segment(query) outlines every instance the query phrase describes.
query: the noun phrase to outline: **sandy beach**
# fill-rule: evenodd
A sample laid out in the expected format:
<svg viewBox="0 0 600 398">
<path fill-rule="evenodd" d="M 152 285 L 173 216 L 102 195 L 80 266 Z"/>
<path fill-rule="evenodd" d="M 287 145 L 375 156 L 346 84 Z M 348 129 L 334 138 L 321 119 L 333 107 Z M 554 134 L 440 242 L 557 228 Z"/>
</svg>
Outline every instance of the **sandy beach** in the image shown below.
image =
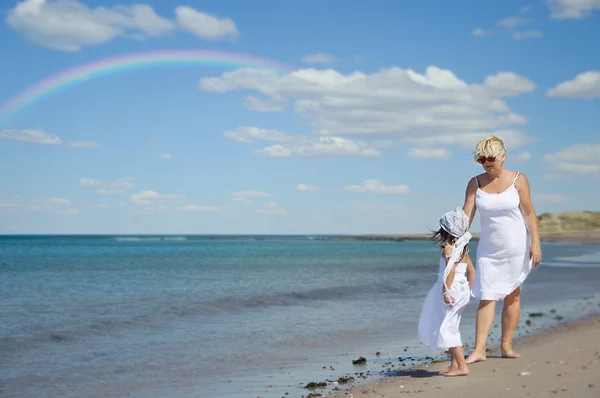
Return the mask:
<svg viewBox="0 0 600 398">
<path fill-rule="evenodd" d="M 552 397 L 556 396 L 584 398 L 600 397 L 600 315 L 596 315 L 572 324 L 559 326 L 545 333 L 524 338 L 514 343 L 515 349 L 523 355 L 520 359 L 500 359 L 498 349 L 489 351 L 487 361 L 469 365 L 470 374 L 465 377 L 443 377 L 436 373 L 446 365 L 446 363 L 433 363 L 414 369 L 398 372 L 374 383 L 335 392 L 331 397 L 350 397 L 355 398 L 396 397 L 402 394 L 415 394 L 420 397 Z"/>
</svg>

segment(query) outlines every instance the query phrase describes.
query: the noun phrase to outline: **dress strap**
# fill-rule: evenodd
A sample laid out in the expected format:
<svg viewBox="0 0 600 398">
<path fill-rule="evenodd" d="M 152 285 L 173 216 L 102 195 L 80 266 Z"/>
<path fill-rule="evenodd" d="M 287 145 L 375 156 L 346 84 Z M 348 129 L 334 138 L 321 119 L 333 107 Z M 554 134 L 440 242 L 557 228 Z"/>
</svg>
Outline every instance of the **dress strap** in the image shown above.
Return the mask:
<svg viewBox="0 0 600 398">
<path fill-rule="evenodd" d="M 477 184 L 477 188 L 480 188 L 480 184 L 479 181 L 478 176 L 475 176 L 476 184 Z"/>
<path fill-rule="evenodd" d="M 518 179 L 520 173 L 518 172 L 516 172 L 513 182 L 513 183 L 516 187 Z"/>
</svg>

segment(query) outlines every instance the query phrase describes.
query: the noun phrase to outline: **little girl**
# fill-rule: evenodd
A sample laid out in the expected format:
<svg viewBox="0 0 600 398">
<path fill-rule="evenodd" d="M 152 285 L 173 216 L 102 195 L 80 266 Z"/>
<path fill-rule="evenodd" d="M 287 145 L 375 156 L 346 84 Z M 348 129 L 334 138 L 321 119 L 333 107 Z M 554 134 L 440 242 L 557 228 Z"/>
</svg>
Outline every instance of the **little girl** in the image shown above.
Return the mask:
<svg viewBox="0 0 600 398">
<path fill-rule="evenodd" d="M 462 314 L 470 299 L 470 293 L 475 277 L 475 270 L 468 254 L 468 244 L 471 239 L 471 235 L 468 231 L 468 218 L 460 207 L 453 211 L 445 213 L 440 220 L 440 229 L 431 237 L 440 244 L 442 254 L 440 259 L 438 280 L 428 292 L 421 313 L 418 328 L 418 332 L 421 342 L 435 350 L 448 350 L 451 356 L 451 364 L 439 373 L 449 376 L 462 376 L 468 374 L 459 327 Z"/>
</svg>

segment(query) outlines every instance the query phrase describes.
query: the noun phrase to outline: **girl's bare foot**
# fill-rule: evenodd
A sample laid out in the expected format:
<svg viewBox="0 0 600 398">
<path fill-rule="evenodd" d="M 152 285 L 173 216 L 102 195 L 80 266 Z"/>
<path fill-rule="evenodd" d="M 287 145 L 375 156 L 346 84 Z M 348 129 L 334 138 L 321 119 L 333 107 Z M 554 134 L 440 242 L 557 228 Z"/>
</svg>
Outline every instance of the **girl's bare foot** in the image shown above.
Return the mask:
<svg viewBox="0 0 600 398">
<path fill-rule="evenodd" d="M 444 375 L 447 377 L 464 376 L 468 375 L 469 371 L 467 367 L 465 366 L 466 367 L 458 368 L 452 368 L 449 372 Z"/>
<path fill-rule="evenodd" d="M 468 356 L 469 357 L 465 360 L 466 364 L 470 364 L 482 361 L 484 361 L 487 359 L 485 353 L 482 353 L 484 354 L 474 351 Z"/>
<path fill-rule="evenodd" d="M 449 366 L 439 371 L 439 374 L 446 374 L 452 370 L 452 366 Z"/>
</svg>

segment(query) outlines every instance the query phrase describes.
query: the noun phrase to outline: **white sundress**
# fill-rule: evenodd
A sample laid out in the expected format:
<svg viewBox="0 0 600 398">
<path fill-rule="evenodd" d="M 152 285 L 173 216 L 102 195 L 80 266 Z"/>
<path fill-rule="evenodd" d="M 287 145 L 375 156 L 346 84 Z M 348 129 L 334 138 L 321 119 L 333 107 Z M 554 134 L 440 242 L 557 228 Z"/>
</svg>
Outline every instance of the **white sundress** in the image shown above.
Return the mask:
<svg viewBox="0 0 600 398">
<path fill-rule="evenodd" d="M 476 266 L 476 276 L 472 291 L 474 297 L 480 300 L 501 300 L 518 288 L 526 279 L 532 269 L 532 262 L 529 256 L 531 244 L 530 235 L 520 208 L 520 197 L 515 185 L 519 174 L 517 172 L 512 185 L 504 191 L 498 194 L 487 193 L 480 188 L 478 179 L 476 179 L 478 187 L 475 199 L 476 207 L 480 213 L 480 222 L 481 226 L 480 239 L 477 247 Z"/>
<path fill-rule="evenodd" d="M 443 276 L 446 265 L 446 261 L 440 256 L 439 275 L 436 282 L 429 291 L 425 299 L 420 316 L 418 327 L 418 333 L 420 341 L 427 346 L 434 350 L 446 350 L 450 348 L 463 346 L 459 328 L 462 314 L 469 302 L 470 298 L 470 291 L 468 281 L 466 275 L 467 264 L 463 262 L 456 263 L 455 276 L 452 284 L 448 290 L 454 302 L 453 306 L 443 302 Z"/>
</svg>

